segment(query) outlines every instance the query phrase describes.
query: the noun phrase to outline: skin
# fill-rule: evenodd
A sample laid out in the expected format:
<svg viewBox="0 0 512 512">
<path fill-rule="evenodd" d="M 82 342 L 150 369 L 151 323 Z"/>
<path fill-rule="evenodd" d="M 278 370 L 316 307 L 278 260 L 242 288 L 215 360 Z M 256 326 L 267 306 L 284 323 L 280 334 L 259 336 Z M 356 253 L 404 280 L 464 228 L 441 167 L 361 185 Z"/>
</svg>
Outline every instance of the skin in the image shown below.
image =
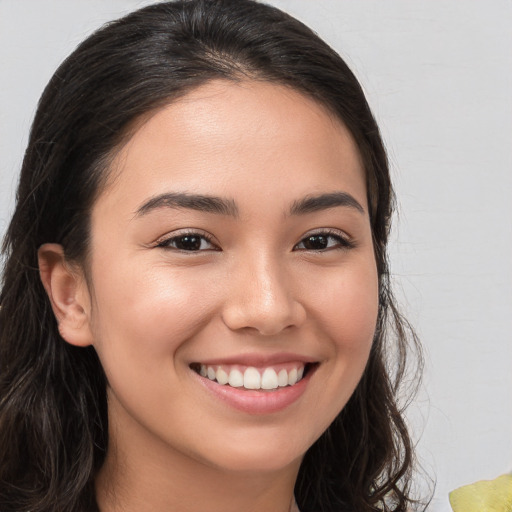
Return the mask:
<svg viewBox="0 0 512 512">
<path fill-rule="evenodd" d="M 377 317 L 378 285 L 366 196 L 365 177 L 358 151 L 347 129 L 324 108 L 296 91 L 264 82 L 211 82 L 154 114 L 140 126 L 115 159 L 110 180 L 92 208 L 91 254 L 87 276 L 64 260 L 61 247 L 49 243 L 39 250 L 41 275 L 52 302 L 62 336 L 72 345 L 94 345 L 108 378 L 110 441 L 106 462 L 96 482 L 101 511 L 288 511 L 302 456 L 345 405 L 359 381 L 369 355 Z M 204 388 L 191 363 L 250 355 L 269 357 L 283 353 L 296 355 L 317 363 L 300 398 L 280 411 L 254 415 L 234 408 Z M 162 193 L 192 193 L 223 198 L 237 215 L 166 206 L 140 208 Z M 308 197 L 342 192 L 351 196 L 362 208 L 344 204 L 293 214 L 293 205 Z M 200 239 L 200 250 L 179 250 L 185 232 L 208 236 L 212 242 Z M 321 232 L 326 245 L 304 246 L 304 238 Z"/>
</svg>

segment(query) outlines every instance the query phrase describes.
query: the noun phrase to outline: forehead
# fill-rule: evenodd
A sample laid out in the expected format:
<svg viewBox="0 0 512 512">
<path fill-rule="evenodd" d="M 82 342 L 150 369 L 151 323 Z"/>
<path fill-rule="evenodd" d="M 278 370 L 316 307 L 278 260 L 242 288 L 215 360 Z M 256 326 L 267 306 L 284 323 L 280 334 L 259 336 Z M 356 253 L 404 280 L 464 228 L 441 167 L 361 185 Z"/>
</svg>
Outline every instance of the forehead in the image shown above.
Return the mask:
<svg viewBox="0 0 512 512">
<path fill-rule="evenodd" d="M 112 164 L 112 179 L 101 195 L 107 195 L 119 188 L 136 190 L 139 195 L 151 196 L 159 186 L 184 191 L 201 191 L 206 185 L 226 189 L 237 183 L 250 187 L 252 179 L 257 180 L 266 174 L 278 186 L 290 188 L 290 176 L 299 189 L 302 181 L 304 189 L 317 188 L 320 193 L 327 182 L 342 178 L 351 186 L 364 187 L 364 174 L 359 153 L 351 135 L 342 122 L 321 104 L 292 88 L 260 81 L 214 81 L 200 87 L 154 113 L 138 123 L 131 137 L 118 153 Z"/>
</svg>

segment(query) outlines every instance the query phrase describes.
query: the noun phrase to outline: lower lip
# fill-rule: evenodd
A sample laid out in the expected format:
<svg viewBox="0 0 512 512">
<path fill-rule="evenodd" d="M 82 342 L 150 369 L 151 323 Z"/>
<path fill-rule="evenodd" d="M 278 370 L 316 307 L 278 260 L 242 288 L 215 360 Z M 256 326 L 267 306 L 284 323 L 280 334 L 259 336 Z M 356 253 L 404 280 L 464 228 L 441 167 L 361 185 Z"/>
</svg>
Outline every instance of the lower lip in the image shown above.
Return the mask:
<svg viewBox="0 0 512 512">
<path fill-rule="evenodd" d="M 194 372 L 194 374 L 206 388 L 210 392 L 229 406 L 249 414 L 269 414 L 278 412 L 284 410 L 298 400 L 303 394 L 316 367 L 309 369 L 307 375 L 294 385 L 284 387 L 271 391 L 247 390 L 219 384 Z"/>
</svg>

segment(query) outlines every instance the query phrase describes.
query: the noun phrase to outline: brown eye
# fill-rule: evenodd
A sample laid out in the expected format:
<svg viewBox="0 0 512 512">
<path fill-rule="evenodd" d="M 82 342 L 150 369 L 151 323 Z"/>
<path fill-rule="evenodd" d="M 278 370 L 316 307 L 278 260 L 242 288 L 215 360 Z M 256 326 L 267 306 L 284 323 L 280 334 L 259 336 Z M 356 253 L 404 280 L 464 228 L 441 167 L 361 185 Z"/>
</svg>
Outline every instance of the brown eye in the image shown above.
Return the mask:
<svg viewBox="0 0 512 512">
<path fill-rule="evenodd" d="M 333 249 L 345 249 L 353 247 L 353 244 L 348 240 L 337 234 L 325 233 L 316 233 L 308 236 L 301 240 L 294 248 L 296 250 L 319 251 L 323 251 Z"/>
<path fill-rule="evenodd" d="M 196 251 L 201 249 L 202 240 L 201 237 L 193 235 L 188 235 L 177 238 L 174 242 L 174 245 L 177 249 L 189 251 Z"/>
<path fill-rule="evenodd" d="M 217 250 L 217 247 L 203 235 L 193 233 L 185 234 L 168 238 L 157 244 L 157 247 L 172 249 L 189 252 L 195 252 L 207 250 Z"/>
<path fill-rule="evenodd" d="M 302 242 L 304 249 L 309 250 L 322 250 L 326 249 L 329 245 L 329 237 L 322 235 L 313 235 L 304 239 Z"/>
</svg>

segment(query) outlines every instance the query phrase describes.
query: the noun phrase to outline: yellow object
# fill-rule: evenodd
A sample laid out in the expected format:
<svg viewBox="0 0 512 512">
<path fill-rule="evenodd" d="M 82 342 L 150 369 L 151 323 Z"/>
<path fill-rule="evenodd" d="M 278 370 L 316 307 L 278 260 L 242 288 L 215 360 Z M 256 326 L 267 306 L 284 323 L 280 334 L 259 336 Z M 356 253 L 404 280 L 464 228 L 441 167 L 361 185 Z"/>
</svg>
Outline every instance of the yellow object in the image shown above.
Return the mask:
<svg viewBox="0 0 512 512">
<path fill-rule="evenodd" d="M 449 501 L 454 512 L 512 512 L 512 475 L 506 474 L 492 480 L 484 480 L 458 488 L 453 491 L 449 494 Z"/>
</svg>

